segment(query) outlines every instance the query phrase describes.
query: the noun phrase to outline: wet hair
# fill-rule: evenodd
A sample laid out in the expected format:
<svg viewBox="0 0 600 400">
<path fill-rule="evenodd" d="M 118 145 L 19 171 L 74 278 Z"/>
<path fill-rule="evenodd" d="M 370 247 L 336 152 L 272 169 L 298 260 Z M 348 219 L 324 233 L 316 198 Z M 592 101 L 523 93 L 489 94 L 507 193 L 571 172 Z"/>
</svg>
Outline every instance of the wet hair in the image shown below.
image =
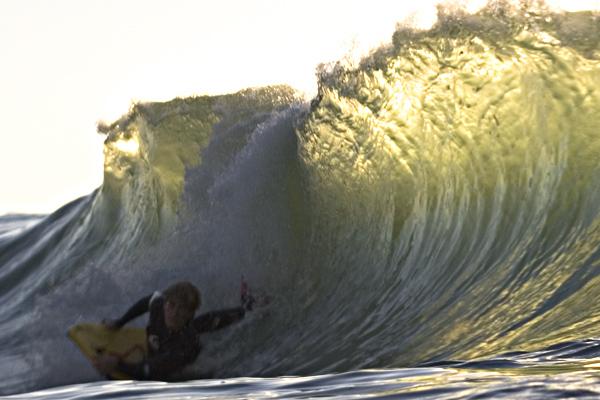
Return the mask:
<svg viewBox="0 0 600 400">
<path fill-rule="evenodd" d="M 169 286 L 164 292 L 165 299 L 170 302 L 192 313 L 196 311 L 200 304 L 200 294 L 197 288 L 189 281 L 181 281 Z"/>
</svg>

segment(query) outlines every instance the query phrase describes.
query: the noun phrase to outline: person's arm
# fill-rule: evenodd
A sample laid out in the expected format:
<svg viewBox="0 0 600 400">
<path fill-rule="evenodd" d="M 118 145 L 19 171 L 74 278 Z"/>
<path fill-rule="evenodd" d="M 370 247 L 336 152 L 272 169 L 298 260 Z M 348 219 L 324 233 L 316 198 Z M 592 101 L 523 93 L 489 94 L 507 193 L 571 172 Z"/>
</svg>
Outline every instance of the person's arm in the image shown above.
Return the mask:
<svg viewBox="0 0 600 400">
<path fill-rule="evenodd" d="M 242 319 L 245 315 L 246 311 L 244 307 L 238 307 L 234 308 L 219 311 L 215 311 L 203 314 L 194 319 L 193 322 L 194 327 L 198 333 L 209 332 L 221 329 L 229 325 Z"/>
<path fill-rule="evenodd" d="M 203 314 L 194 319 L 192 323 L 198 333 L 210 332 L 224 328 L 244 318 L 246 311 L 251 311 L 255 303 L 255 298 L 251 295 L 250 290 L 243 276 L 242 275 L 240 293 L 241 306 L 224 310 L 211 312 Z"/>
<path fill-rule="evenodd" d="M 149 305 L 152 295 L 146 296 L 139 300 L 122 316 L 118 319 L 113 321 L 109 321 L 109 325 L 113 328 L 118 329 L 130 321 L 136 318 L 145 313 L 149 311 Z"/>
</svg>

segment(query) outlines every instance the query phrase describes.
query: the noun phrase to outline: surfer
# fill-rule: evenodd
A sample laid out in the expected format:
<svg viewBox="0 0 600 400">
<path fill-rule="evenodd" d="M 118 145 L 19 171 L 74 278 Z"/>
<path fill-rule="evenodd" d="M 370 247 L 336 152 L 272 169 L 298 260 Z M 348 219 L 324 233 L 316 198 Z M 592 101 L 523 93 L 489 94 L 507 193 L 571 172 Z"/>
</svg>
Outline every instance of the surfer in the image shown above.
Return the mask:
<svg viewBox="0 0 600 400">
<path fill-rule="evenodd" d="M 109 329 L 119 329 L 133 319 L 147 312 L 149 313 L 149 320 L 146 329 L 147 336 L 148 356 L 144 361 L 135 364 L 125 362 L 114 356 L 100 353 L 94 361 L 94 366 L 102 375 L 110 376 L 112 372 L 118 371 L 138 380 L 172 380 L 175 374 L 195 360 L 201 351 L 199 335 L 226 327 L 244 317 L 246 312 L 252 310 L 255 301 L 249 291 L 248 286 L 242 277 L 241 294 L 241 307 L 209 312 L 193 318 L 201 303 L 200 291 L 191 283 L 184 281 L 173 284 L 162 293 L 156 292 L 137 301 L 120 319 L 103 322 Z"/>
</svg>

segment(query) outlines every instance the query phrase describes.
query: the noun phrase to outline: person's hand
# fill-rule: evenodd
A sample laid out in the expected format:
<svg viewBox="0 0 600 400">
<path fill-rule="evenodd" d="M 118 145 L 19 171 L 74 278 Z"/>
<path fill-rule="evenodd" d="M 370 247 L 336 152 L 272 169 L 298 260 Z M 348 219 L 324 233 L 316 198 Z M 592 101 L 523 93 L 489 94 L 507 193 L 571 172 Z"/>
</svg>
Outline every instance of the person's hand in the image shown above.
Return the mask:
<svg viewBox="0 0 600 400">
<path fill-rule="evenodd" d="M 100 354 L 91 362 L 97 370 L 103 375 L 107 375 L 115 370 L 119 361 L 117 357 L 112 355 Z"/>
</svg>

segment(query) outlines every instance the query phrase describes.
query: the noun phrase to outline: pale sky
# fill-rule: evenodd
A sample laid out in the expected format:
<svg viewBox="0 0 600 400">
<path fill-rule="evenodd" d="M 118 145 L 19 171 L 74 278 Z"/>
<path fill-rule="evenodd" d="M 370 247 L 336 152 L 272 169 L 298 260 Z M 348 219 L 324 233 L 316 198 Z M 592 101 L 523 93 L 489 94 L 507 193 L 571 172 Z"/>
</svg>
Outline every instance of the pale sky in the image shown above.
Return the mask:
<svg viewBox="0 0 600 400">
<path fill-rule="evenodd" d="M 396 23 L 412 16 L 418 25 L 425 26 L 434 22 L 435 0 L 410 1 L 396 0 L 164 0 L 0 0 L 0 215 L 10 212 L 46 213 L 98 187 L 102 179 L 102 136 L 95 133 L 96 122 L 101 119 L 111 121 L 126 113 L 132 100 L 168 100 L 177 96 L 230 93 L 248 87 L 285 83 L 309 93 L 315 92 L 314 70 L 319 63 L 340 59 L 353 50 L 359 53 L 390 40 Z M 600 0 L 576 1 L 552 1 L 567 9 L 600 9 Z M 483 1 L 470 1 L 473 8 Z"/>
</svg>

